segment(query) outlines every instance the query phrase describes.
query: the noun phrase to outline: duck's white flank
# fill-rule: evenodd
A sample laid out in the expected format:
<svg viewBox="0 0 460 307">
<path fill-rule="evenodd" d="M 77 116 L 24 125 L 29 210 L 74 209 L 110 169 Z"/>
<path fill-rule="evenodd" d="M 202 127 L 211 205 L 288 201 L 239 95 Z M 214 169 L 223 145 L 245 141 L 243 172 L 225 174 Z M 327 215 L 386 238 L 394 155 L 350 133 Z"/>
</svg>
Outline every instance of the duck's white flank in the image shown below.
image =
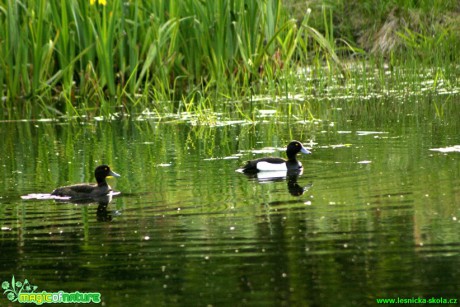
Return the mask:
<svg viewBox="0 0 460 307">
<path fill-rule="evenodd" d="M 287 168 L 286 163 L 271 163 L 263 161 L 257 163 L 257 169 L 260 171 L 287 171 Z M 299 161 L 299 167 L 302 165 Z"/>
</svg>

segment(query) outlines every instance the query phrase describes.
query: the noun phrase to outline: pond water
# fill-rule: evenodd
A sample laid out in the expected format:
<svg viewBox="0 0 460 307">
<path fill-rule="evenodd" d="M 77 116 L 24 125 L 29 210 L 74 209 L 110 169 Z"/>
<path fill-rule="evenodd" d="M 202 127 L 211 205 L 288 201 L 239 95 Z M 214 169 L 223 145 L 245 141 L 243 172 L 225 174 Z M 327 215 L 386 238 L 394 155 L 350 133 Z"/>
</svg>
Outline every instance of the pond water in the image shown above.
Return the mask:
<svg viewBox="0 0 460 307">
<path fill-rule="evenodd" d="M 255 123 L 237 117 L 219 118 L 212 122 L 201 122 L 186 114 L 161 118 L 145 113 L 136 118 L 71 120 L 4 121 L 0 123 L 0 281 L 25 280 L 38 287 L 36 292 L 100 292 L 103 306 L 219 305 L 374 305 L 378 298 L 411 298 L 460 299 L 460 151 L 460 122 L 458 96 L 434 96 L 396 101 L 384 98 L 349 101 L 327 101 L 311 105 L 314 115 L 322 120 L 307 121 L 298 117 L 273 114 L 270 102 L 264 103 Z M 75 204 L 43 199 L 22 200 L 21 196 L 33 193 L 48 193 L 60 185 L 93 181 L 93 169 L 104 162 L 122 176 L 108 181 L 120 195 L 99 203 Z M 292 138 L 302 141 L 314 154 L 298 156 L 304 167 L 302 175 L 285 178 L 249 177 L 235 171 L 248 159 L 269 155 L 284 156 L 283 149 Z M 3 294 L 0 304 L 15 306 Z M 439 114 L 439 105 L 445 109 Z"/>
</svg>

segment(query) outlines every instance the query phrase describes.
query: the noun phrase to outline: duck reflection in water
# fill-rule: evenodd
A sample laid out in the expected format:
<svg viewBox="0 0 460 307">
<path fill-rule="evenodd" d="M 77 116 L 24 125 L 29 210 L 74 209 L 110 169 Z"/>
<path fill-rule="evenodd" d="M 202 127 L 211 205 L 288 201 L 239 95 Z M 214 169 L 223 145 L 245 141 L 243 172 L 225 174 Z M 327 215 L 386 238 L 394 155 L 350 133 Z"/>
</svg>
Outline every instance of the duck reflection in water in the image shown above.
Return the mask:
<svg viewBox="0 0 460 307">
<path fill-rule="evenodd" d="M 97 217 L 97 221 L 102 222 L 107 222 L 112 221 L 112 217 L 111 213 L 107 211 L 107 208 L 112 199 L 112 196 L 107 196 L 103 197 L 105 198 L 104 200 L 100 199 L 98 202 L 98 207 L 96 212 Z"/>
<path fill-rule="evenodd" d="M 303 187 L 298 184 L 298 179 L 303 173 L 303 169 L 296 169 L 298 170 L 278 171 L 263 172 L 253 173 L 243 173 L 249 178 L 247 179 L 256 180 L 261 183 L 272 182 L 280 182 L 286 180 L 287 182 L 287 186 L 289 193 L 293 196 L 301 196 L 312 186 L 312 182 Z"/>
<path fill-rule="evenodd" d="M 288 171 L 287 178 L 287 185 L 289 193 L 293 196 L 300 196 L 304 194 L 312 185 L 312 183 L 310 183 L 303 187 L 298 184 L 297 180 L 300 174 L 289 174 L 289 172 Z"/>
<path fill-rule="evenodd" d="M 61 202 L 77 204 L 90 204 L 97 203 L 98 205 L 96 212 L 97 220 L 97 221 L 102 222 L 109 222 L 112 220 L 112 216 L 111 212 L 107 210 L 108 204 L 112 201 L 113 197 L 121 193 L 117 192 L 116 192 L 114 193 L 110 193 L 106 195 L 100 196 L 89 199 L 71 200 L 73 199 L 62 200 L 56 199 L 56 202 Z"/>
<path fill-rule="evenodd" d="M 97 203 L 98 207 L 96 212 L 97 220 L 103 222 L 112 220 L 112 216 L 110 212 L 108 212 L 107 208 L 113 197 L 122 193 L 118 192 L 114 192 L 112 191 L 105 195 L 90 198 L 80 199 L 75 199 L 68 197 L 57 197 L 53 195 L 47 194 L 30 194 L 21 196 L 22 199 L 27 200 L 33 199 L 36 200 L 53 200 L 60 203 L 68 203 L 80 205 L 90 204 Z"/>
</svg>

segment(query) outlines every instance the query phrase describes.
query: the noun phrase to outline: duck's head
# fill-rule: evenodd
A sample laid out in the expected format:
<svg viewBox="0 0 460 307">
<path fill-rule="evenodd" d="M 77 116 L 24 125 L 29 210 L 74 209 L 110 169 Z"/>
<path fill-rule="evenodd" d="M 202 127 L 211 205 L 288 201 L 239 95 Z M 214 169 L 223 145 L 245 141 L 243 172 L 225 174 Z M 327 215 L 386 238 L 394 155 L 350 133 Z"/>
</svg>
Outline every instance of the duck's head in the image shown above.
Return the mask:
<svg viewBox="0 0 460 307">
<path fill-rule="evenodd" d="M 311 152 L 304 147 L 299 141 L 293 141 L 288 144 L 286 152 L 288 157 L 295 157 L 296 154 L 300 152 L 304 154 L 311 154 Z"/>
<path fill-rule="evenodd" d="M 97 181 L 97 182 L 104 181 L 106 177 L 110 177 L 111 176 L 116 177 L 120 177 L 120 175 L 112 171 L 108 165 L 101 165 L 95 168 L 95 177 Z"/>
</svg>

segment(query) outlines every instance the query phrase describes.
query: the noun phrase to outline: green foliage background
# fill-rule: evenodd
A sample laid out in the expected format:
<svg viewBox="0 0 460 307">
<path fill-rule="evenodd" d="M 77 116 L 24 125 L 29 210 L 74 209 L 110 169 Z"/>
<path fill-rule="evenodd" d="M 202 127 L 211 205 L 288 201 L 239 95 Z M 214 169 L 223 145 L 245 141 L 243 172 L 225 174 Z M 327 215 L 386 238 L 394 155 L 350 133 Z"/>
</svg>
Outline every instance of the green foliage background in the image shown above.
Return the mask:
<svg viewBox="0 0 460 307">
<path fill-rule="evenodd" d="M 323 75 L 348 79 L 356 77 L 344 64 L 349 60 L 370 61 L 380 69 L 382 62 L 397 65 L 412 63 L 441 66 L 458 59 L 459 29 L 459 4 L 455 1 L 378 1 L 370 0 L 351 3 L 344 1 L 296 1 L 264 0 L 200 1 L 196 0 L 147 2 L 138 0 L 127 1 L 113 0 L 104 5 L 77 0 L 46 1 L 34 0 L 28 1 L 0 0 L 0 91 L 3 117 L 34 117 L 44 112 L 48 115 L 108 114 L 118 108 L 131 114 L 147 108 L 161 113 L 177 111 L 177 105 L 185 105 L 186 110 L 213 107 L 228 99 L 246 99 L 255 94 L 285 94 L 287 84 L 303 87 L 316 87 L 314 76 Z M 298 74 L 298 68 L 308 68 L 309 72 L 302 75 Z"/>
</svg>

